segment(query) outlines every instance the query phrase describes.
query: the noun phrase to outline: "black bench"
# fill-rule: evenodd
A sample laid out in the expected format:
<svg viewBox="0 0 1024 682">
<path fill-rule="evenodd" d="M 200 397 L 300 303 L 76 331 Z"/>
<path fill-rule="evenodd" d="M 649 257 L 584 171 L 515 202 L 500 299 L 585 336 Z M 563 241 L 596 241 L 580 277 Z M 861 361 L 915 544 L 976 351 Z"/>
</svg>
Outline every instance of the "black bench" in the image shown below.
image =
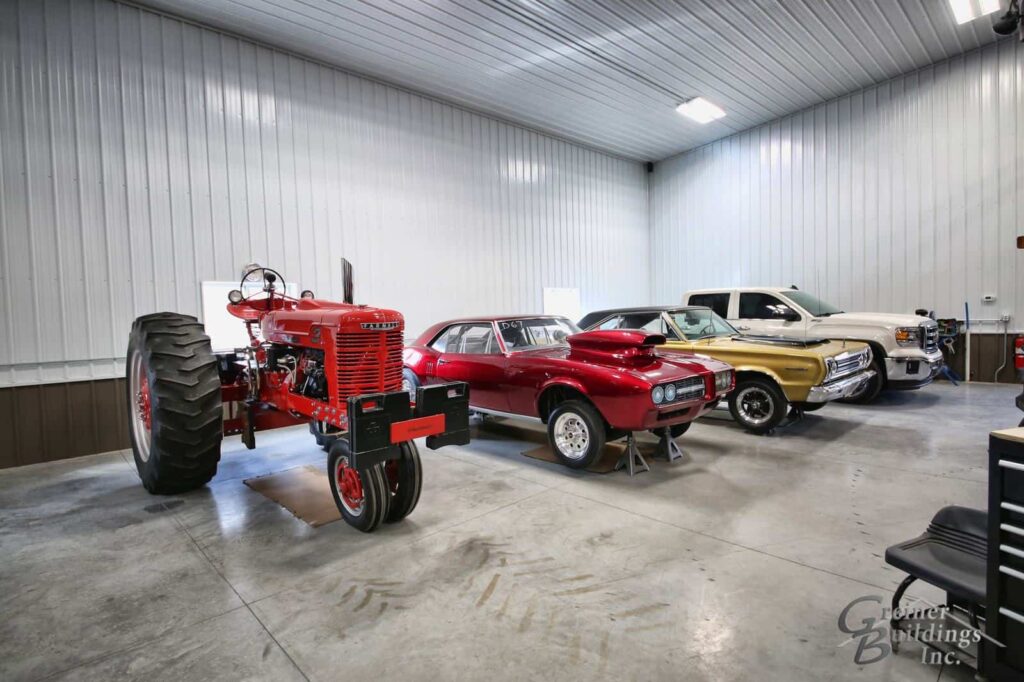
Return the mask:
<svg viewBox="0 0 1024 682">
<path fill-rule="evenodd" d="M 987 558 L 987 512 L 959 506 L 948 506 L 941 509 L 933 518 L 927 530 L 918 537 L 889 547 L 885 554 L 886 562 L 908 574 L 893 596 L 891 626 L 893 631 L 900 630 L 899 605 L 908 587 L 919 579 L 947 592 L 948 605 L 963 608 L 970 616 L 972 626 L 979 629 L 978 614 L 984 614 L 986 598 Z"/>
</svg>

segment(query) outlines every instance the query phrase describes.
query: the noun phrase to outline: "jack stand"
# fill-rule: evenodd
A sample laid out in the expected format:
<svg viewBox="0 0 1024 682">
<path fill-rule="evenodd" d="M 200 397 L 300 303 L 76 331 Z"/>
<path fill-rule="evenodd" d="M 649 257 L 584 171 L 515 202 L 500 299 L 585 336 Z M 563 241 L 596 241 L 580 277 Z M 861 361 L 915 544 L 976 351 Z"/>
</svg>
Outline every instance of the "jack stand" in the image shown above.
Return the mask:
<svg viewBox="0 0 1024 682">
<path fill-rule="evenodd" d="M 614 468 L 617 471 L 625 467 L 631 477 L 637 473 L 651 470 L 636 446 L 634 436 L 631 432 L 627 437 L 627 450 L 619 459 Z"/>
<path fill-rule="evenodd" d="M 671 432 L 669 427 L 660 428 L 660 437 L 657 454 L 660 457 L 664 457 L 666 462 L 671 462 L 678 459 L 682 459 L 683 455 L 680 449 L 672 437 Z"/>
<path fill-rule="evenodd" d="M 801 421 L 804 415 L 804 411 L 794 406 L 791 406 L 786 418 L 779 426 L 781 428 L 790 426 Z"/>
</svg>

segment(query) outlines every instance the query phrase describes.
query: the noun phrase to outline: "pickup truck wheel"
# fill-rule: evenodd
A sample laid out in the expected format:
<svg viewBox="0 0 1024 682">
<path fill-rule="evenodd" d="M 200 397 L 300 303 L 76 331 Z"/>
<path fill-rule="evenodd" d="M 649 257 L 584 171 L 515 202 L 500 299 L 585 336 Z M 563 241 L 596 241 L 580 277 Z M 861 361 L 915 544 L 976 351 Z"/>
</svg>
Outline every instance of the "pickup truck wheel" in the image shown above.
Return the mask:
<svg viewBox="0 0 1024 682">
<path fill-rule="evenodd" d="M 881 391 L 884 385 L 883 370 L 878 359 L 873 359 L 870 369 L 874 370 L 875 374 L 859 391 L 845 398 L 840 399 L 840 402 L 854 404 L 868 404 L 875 400 Z"/>
<path fill-rule="evenodd" d="M 359 471 L 350 466 L 351 454 L 348 441 L 340 437 L 331 446 L 328 457 L 328 469 L 331 491 L 342 518 L 351 526 L 363 532 L 373 532 L 388 515 L 390 495 L 381 464 Z"/>
<path fill-rule="evenodd" d="M 383 465 L 389 492 L 391 496 L 388 513 L 385 519 L 385 523 L 394 523 L 403 519 L 413 511 L 419 501 L 422 483 L 422 467 L 417 447 L 412 440 L 403 442 L 398 445 L 401 454 L 398 458 L 389 460 Z"/>
<path fill-rule="evenodd" d="M 691 422 L 681 424 L 677 424 L 670 427 L 670 434 L 672 439 L 677 439 L 686 433 L 689 429 L 692 423 Z M 650 433 L 660 438 L 662 435 L 662 429 L 650 429 Z"/>
<path fill-rule="evenodd" d="M 158 313 L 140 317 L 133 323 L 127 351 L 127 390 L 129 431 L 135 463 L 144 488 L 153 494 L 175 494 L 201 487 L 216 475 L 223 432 L 221 386 L 216 359 L 202 324 L 194 317 L 175 313 Z"/>
<path fill-rule="evenodd" d="M 750 432 L 758 434 L 766 434 L 775 428 L 786 415 L 788 406 L 785 396 L 775 383 L 767 379 L 755 378 L 738 380 L 735 390 L 729 396 L 729 409 L 734 419 Z"/>
<path fill-rule="evenodd" d="M 570 400 L 557 405 L 550 415 L 548 421 L 548 437 L 555 454 L 561 463 L 573 469 L 584 469 L 591 465 L 599 458 L 605 443 L 605 425 L 601 416 L 593 406 L 580 400 Z"/>
</svg>

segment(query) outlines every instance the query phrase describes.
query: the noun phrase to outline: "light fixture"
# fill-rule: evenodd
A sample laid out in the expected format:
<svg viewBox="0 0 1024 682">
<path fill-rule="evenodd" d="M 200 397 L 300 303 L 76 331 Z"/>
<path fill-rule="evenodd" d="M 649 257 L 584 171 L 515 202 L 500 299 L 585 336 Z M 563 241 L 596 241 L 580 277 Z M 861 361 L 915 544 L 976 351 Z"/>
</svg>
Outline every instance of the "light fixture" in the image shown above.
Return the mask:
<svg viewBox="0 0 1024 682">
<path fill-rule="evenodd" d="M 713 103 L 702 97 L 695 97 L 679 105 L 675 110 L 684 115 L 701 124 L 705 124 L 723 117 L 726 115 L 725 111 Z"/>
<path fill-rule="evenodd" d="M 973 20 L 997 11 L 1000 9 L 1000 0 L 949 0 L 954 16 L 958 24 L 963 24 Z"/>
</svg>

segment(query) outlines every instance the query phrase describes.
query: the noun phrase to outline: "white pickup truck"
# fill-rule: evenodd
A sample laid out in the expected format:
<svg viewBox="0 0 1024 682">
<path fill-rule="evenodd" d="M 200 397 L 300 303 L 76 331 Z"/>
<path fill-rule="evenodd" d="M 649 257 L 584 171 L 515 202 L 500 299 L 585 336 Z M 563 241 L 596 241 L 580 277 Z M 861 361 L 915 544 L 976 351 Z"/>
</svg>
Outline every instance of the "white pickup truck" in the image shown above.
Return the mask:
<svg viewBox="0 0 1024 682">
<path fill-rule="evenodd" d="M 943 367 L 943 357 L 939 347 L 938 330 L 935 320 L 914 315 L 881 313 L 847 313 L 803 291 L 793 288 L 760 287 L 695 290 L 683 295 L 683 304 L 706 306 L 728 320 L 743 334 L 800 338 L 818 338 L 855 340 L 870 343 L 874 356 L 875 377 L 859 392 L 846 398 L 847 402 L 867 403 L 873 400 L 883 388 L 900 389 L 915 389 L 928 385 Z"/>
</svg>

